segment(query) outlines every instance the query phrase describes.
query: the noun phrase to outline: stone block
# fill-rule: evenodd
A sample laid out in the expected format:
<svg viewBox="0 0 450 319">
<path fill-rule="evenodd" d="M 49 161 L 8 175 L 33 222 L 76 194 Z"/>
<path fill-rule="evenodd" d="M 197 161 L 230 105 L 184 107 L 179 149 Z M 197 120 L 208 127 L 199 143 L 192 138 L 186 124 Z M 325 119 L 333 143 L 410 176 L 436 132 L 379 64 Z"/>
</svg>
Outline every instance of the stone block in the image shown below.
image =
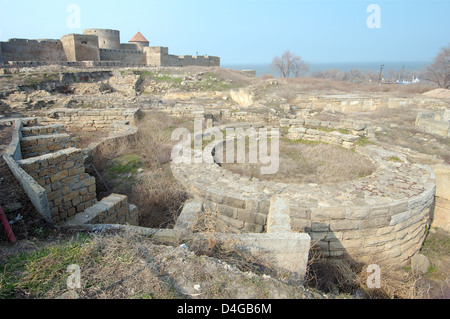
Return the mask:
<svg viewBox="0 0 450 319">
<path fill-rule="evenodd" d="M 266 219 L 267 219 L 265 215 L 256 213 L 256 212 L 251 211 L 247 210 L 239 209 L 237 211 L 237 219 L 250 223 L 257 224 L 255 225 L 265 226 L 266 224 Z"/>
<path fill-rule="evenodd" d="M 237 218 L 237 208 L 224 205 L 220 204 L 218 204 L 217 207 L 217 212 L 222 215 L 231 218 Z"/>
<path fill-rule="evenodd" d="M 450 165 L 438 164 L 440 165 L 433 165 L 432 168 L 435 174 L 436 178 L 436 196 L 445 200 L 450 201 Z"/>
<path fill-rule="evenodd" d="M 292 232 L 291 224 L 290 211 L 290 203 L 289 199 L 277 196 L 271 198 L 269 213 L 267 217 L 267 233 Z"/>
<path fill-rule="evenodd" d="M 241 244 L 234 248 L 261 256 L 277 268 L 285 271 L 294 276 L 294 279 L 301 280 L 305 277 L 311 241 L 309 234 L 289 233 L 272 233 L 268 234 L 248 234 L 238 235 L 237 239 Z"/>
<path fill-rule="evenodd" d="M 225 196 L 223 202 L 224 205 L 231 206 L 237 208 L 245 208 L 246 203 L 244 198 L 239 198 L 237 195 L 236 197 L 232 196 Z"/>
<path fill-rule="evenodd" d="M 184 204 L 183 209 L 176 223 L 174 228 L 178 229 L 182 229 L 186 230 L 191 231 L 198 217 L 204 210 L 203 206 L 201 202 L 196 200 L 191 200 Z"/>
<path fill-rule="evenodd" d="M 70 202 L 74 199 L 79 196 L 79 192 L 80 191 L 76 190 L 68 194 L 64 195 L 63 199 L 65 203 L 66 202 Z"/>
<path fill-rule="evenodd" d="M 63 170 L 59 172 L 50 177 L 52 183 L 55 183 L 59 181 L 68 176 L 68 172 L 67 170 Z"/>
<path fill-rule="evenodd" d="M 411 219 L 411 212 L 409 211 L 405 211 L 407 212 L 404 212 L 394 215 L 391 217 L 390 226 L 394 226 L 400 223 L 401 222 L 408 220 L 410 217 Z"/>
<path fill-rule="evenodd" d="M 361 229 L 362 222 L 358 220 L 348 220 L 342 219 L 344 220 L 331 220 L 330 223 L 330 227 L 331 231 L 339 231 L 352 230 L 356 230 Z"/>
<path fill-rule="evenodd" d="M 418 274 L 425 274 L 427 273 L 430 266 L 431 265 L 429 260 L 425 255 L 421 254 L 415 254 L 411 259 L 411 268 L 413 273 Z"/>
</svg>

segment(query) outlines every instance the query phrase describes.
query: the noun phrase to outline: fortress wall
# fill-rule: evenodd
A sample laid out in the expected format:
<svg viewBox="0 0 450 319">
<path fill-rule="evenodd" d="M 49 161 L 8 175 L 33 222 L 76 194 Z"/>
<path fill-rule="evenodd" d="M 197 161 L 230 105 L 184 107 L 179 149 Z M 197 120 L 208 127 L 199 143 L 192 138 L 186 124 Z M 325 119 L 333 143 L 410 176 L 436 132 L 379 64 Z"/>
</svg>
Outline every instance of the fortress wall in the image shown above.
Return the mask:
<svg viewBox="0 0 450 319">
<path fill-rule="evenodd" d="M 120 50 L 100 49 L 100 61 L 119 61 L 126 64 L 137 64 L 146 65 L 146 58 L 142 51 Z"/>
<path fill-rule="evenodd" d="M 123 43 L 121 44 L 120 45 L 120 50 L 124 50 L 139 51 L 138 48 L 139 47 L 135 44 L 129 43 Z"/>
<path fill-rule="evenodd" d="M 73 34 L 62 36 L 61 41 L 63 45 L 65 53 L 67 57 L 67 61 L 73 62 L 82 61 L 100 61 L 98 38 L 96 36 Z"/>
<path fill-rule="evenodd" d="M 143 49 L 146 56 L 146 64 L 149 66 L 155 66 L 157 67 L 162 66 L 167 64 L 168 60 L 168 48 L 166 47 L 147 47 Z"/>
<path fill-rule="evenodd" d="M 169 55 L 168 58 L 168 62 L 167 66 L 176 66 L 180 67 L 185 66 L 220 66 L 220 58 L 216 57 L 206 56 L 198 56 L 182 55 L 184 56 Z"/>
<path fill-rule="evenodd" d="M 7 42 L 1 42 L 1 49 L 3 57 L 3 64 L 12 61 L 45 61 L 52 62 L 67 61 L 66 55 L 61 41 L 57 40 L 34 40 L 12 39 Z"/>
</svg>

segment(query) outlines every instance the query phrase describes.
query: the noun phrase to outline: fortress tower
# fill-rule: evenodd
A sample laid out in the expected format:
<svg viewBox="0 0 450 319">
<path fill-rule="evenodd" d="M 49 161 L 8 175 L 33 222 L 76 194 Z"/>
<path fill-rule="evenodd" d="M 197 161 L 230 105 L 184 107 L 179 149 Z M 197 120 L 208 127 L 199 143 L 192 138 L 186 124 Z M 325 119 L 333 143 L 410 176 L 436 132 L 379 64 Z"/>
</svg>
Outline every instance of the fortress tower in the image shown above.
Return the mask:
<svg viewBox="0 0 450 319">
<path fill-rule="evenodd" d="M 107 29 L 85 29 L 87 30 L 83 30 L 83 34 L 86 35 L 94 35 L 98 37 L 99 47 L 101 49 L 120 50 L 120 31 Z"/>
<path fill-rule="evenodd" d="M 137 46 L 138 50 L 143 51 L 145 47 L 149 47 L 149 42 L 139 31 L 129 42 L 130 44 L 134 44 Z"/>
</svg>

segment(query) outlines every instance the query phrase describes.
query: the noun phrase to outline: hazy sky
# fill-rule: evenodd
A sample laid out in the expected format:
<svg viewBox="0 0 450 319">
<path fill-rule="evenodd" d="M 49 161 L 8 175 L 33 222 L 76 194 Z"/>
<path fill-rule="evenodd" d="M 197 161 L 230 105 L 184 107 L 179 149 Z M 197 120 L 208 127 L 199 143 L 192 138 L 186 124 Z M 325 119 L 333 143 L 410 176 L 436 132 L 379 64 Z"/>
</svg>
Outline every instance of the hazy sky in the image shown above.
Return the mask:
<svg viewBox="0 0 450 319">
<path fill-rule="evenodd" d="M 126 43 L 139 30 L 146 36 L 152 46 L 168 46 L 170 54 L 207 54 L 221 56 L 222 64 L 245 63 L 270 63 L 274 57 L 289 49 L 311 63 L 336 62 L 429 61 L 437 54 L 440 48 L 450 43 L 450 0 L 352 0 L 314 0 L 130 0 L 126 1 L 110 0 L 0 0 L 0 41 L 16 38 L 40 39 L 44 38 L 57 39 L 66 34 L 79 33 L 88 28 L 103 28 L 121 30 L 121 43 Z M 366 12 L 370 4 L 376 4 L 380 9 L 380 19 L 371 21 L 380 23 L 380 28 L 368 28 L 367 20 L 376 11 Z M 70 5 L 76 5 L 80 12 L 80 26 L 74 25 L 74 11 L 67 12 Z"/>
</svg>

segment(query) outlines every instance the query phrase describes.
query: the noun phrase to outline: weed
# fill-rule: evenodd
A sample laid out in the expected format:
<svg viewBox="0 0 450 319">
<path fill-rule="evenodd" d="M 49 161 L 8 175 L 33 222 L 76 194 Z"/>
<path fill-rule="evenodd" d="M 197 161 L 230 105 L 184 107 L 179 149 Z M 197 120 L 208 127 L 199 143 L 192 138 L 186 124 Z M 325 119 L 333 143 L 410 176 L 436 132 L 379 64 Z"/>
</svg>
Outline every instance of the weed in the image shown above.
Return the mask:
<svg viewBox="0 0 450 319">
<path fill-rule="evenodd" d="M 115 176 L 123 174 L 134 173 L 140 168 L 142 167 L 142 163 L 139 156 L 138 155 L 130 154 L 125 154 L 113 160 L 113 164 L 109 167 L 108 168 L 109 173 Z"/>
<path fill-rule="evenodd" d="M 403 162 L 399 157 L 395 156 L 392 156 L 387 159 L 388 161 L 397 162 Z"/>
<path fill-rule="evenodd" d="M 371 145 L 376 145 L 376 143 L 371 141 L 366 137 L 362 137 L 356 142 L 355 143 L 356 145 L 364 147 L 364 146 Z"/>
</svg>

